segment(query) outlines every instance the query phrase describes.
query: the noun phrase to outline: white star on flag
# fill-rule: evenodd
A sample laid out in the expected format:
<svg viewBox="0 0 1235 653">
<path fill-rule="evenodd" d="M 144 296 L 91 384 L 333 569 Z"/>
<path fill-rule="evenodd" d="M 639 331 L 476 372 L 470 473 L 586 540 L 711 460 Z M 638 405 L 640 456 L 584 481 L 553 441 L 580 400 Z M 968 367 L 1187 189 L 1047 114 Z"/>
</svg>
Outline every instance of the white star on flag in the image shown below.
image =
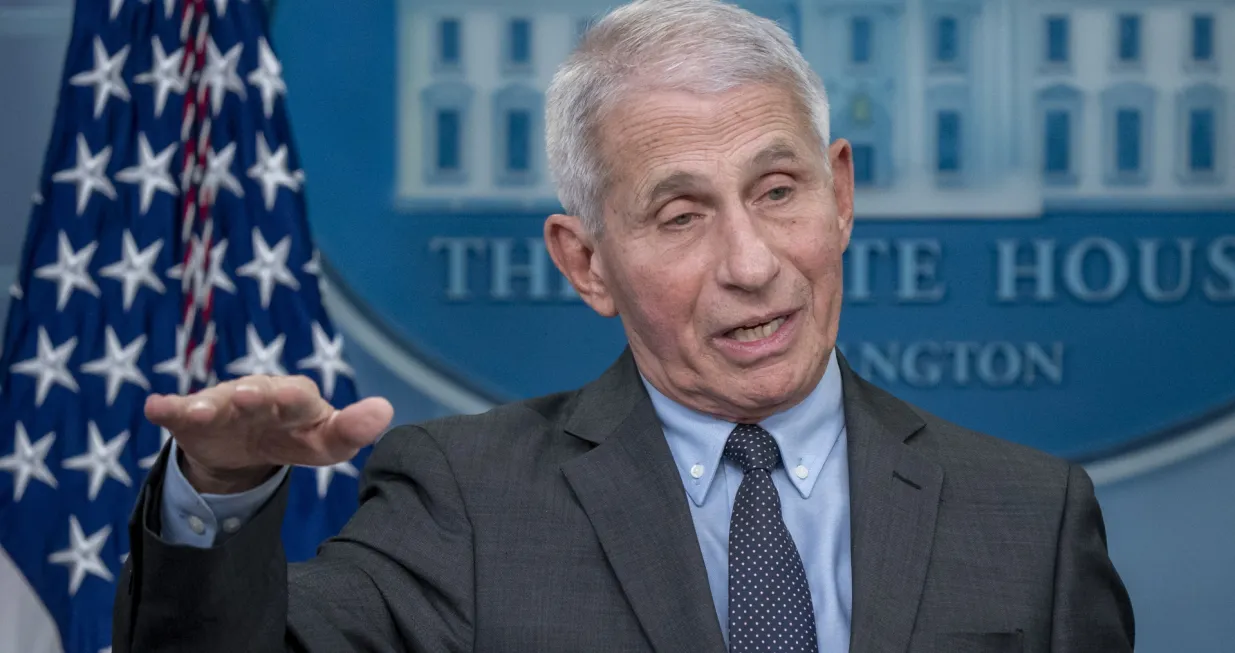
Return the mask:
<svg viewBox="0 0 1235 653">
<path fill-rule="evenodd" d="M 174 265 L 166 271 L 169 278 L 181 281 L 182 292 L 191 293 L 196 306 L 205 307 L 212 288 L 218 288 L 232 294 L 236 292 L 234 284 L 223 269 L 228 243 L 226 239 L 221 240 L 208 250 L 204 245 L 212 239 L 213 221 L 208 219 L 201 235 L 193 235 L 190 241 L 189 258 L 187 262 Z M 205 263 L 209 250 L 209 264 Z"/>
<path fill-rule="evenodd" d="M 77 337 L 73 336 L 57 347 L 53 347 L 45 328 L 40 326 L 38 332 L 37 357 L 13 364 L 10 368 L 12 372 L 37 377 L 35 406 L 41 406 L 52 386 L 57 384 L 75 393 L 79 390 L 77 383 L 67 368 L 67 363 L 77 345 Z"/>
<path fill-rule="evenodd" d="M 70 78 L 70 84 L 78 86 L 94 86 L 94 106 L 93 117 L 97 119 L 101 116 L 109 98 L 113 96 L 128 102 L 130 98 L 129 92 L 121 76 L 123 68 L 131 46 L 125 45 L 113 56 L 109 55 L 100 37 L 96 36 L 93 42 L 94 66 L 92 70 L 79 73 Z"/>
<path fill-rule="evenodd" d="M 279 95 L 286 95 L 287 88 L 281 76 L 282 67 L 280 62 L 264 37 L 258 40 L 259 50 L 259 66 L 248 75 L 247 80 L 260 90 L 263 104 L 263 111 L 266 118 L 270 118 L 273 113 L 275 101 Z"/>
<path fill-rule="evenodd" d="M 0 459 L 0 470 L 5 470 L 14 474 L 14 501 L 21 500 L 31 478 L 38 480 L 53 488 L 57 488 L 57 481 L 45 462 L 48 453 L 55 440 L 54 432 L 48 433 L 31 445 L 23 424 L 19 420 L 15 425 L 15 441 L 13 453 Z"/>
<path fill-rule="evenodd" d="M 88 538 L 84 534 L 76 516 L 70 515 L 70 543 L 68 548 L 49 555 L 49 563 L 72 566 L 70 577 L 69 594 L 73 597 L 88 573 L 109 582 L 115 579 L 99 556 L 111 532 L 111 525 L 106 525 Z"/>
<path fill-rule="evenodd" d="M 194 275 L 193 282 L 193 294 L 195 302 L 201 307 L 205 306 L 212 288 L 218 288 L 232 294 L 236 291 L 234 284 L 223 269 L 224 261 L 228 244 L 228 240 L 221 240 L 210 249 L 210 259 L 204 279 L 203 279 L 199 269 Z M 200 251 L 205 252 L 205 247 L 198 247 Z"/>
<path fill-rule="evenodd" d="M 278 188 L 283 185 L 293 192 L 299 192 L 301 180 L 300 170 L 290 174 L 287 167 L 288 148 L 284 143 L 272 154 L 267 143 L 264 133 L 259 132 L 256 142 L 258 161 L 248 171 L 248 176 L 261 184 L 263 197 L 267 211 L 273 210 L 277 198 Z"/>
<path fill-rule="evenodd" d="M 274 248 L 270 248 L 258 228 L 254 226 L 252 234 L 254 257 L 251 261 L 236 269 L 236 274 L 252 278 L 258 281 L 261 306 L 264 310 L 268 308 L 276 283 L 284 285 L 294 290 L 299 290 L 299 283 L 287 267 L 287 260 L 290 252 L 291 240 L 290 236 L 286 236 L 277 243 Z"/>
<path fill-rule="evenodd" d="M 160 441 L 159 448 L 149 455 L 139 461 L 139 467 L 147 470 L 153 467 L 157 460 L 162 450 L 171 438 L 170 431 L 164 427 L 160 427 Z"/>
<path fill-rule="evenodd" d="M 76 212 L 78 216 L 82 215 L 93 192 L 99 192 L 109 199 L 115 200 L 117 196 L 114 187 L 106 175 L 105 171 L 111 156 L 111 146 L 109 145 L 101 149 L 97 155 L 91 153 L 84 134 L 77 134 L 76 162 L 74 167 L 62 170 L 53 174 L 52 178 L 54 182 L 70 182 L 76 184 L 77 198 Z"/>
<path fill-rule="evenodd" d="M 225 15 L 228 7 L 228 0 L 214 0 L 217 10 L 218 15 L 221 17 Z"/>
<path fill-rule="evenodd" d="M 315 470 L 317 485 L 317 491 L 320 499 L 325 499 L 328 493 L 330 484 L 335 474 L 338 473 L 354 478 L 358 478 L 358 471 L 352 463 L 348 461 L 344 461 L 339 463 L 314 468 Z"/>
<path fill-rule="evenodd" d="M 194 284 L 200 283 L 208 254 L 204 243 L 209 242 L 212 237 L 213 227 L 213 220 L 208 219 L 201 235 L 194 234 L 190 240 L 190 245 L 188 251 L 188 260 L 177 264 L 167 271 L 169 278 L 180 280 L 182 291 L 187 292 L 194 288 Z"/>
<path fill-rule="evenodd" d="M 321 264 L 320 250 L 314 249 L 314 250 L 310 258 L 302 267 L 302 271 L 308 274 L 315 276 L 320 275 L 322 271 Z"/>
<path fill-rule="evenodd" d="M 9 289 L 10 294 L 13 299 L 21 300 L 24 294 L 20 285 L 20 283 L 15 281 L 16 282 L 12 283 Z"/>
<path fill-rule="evenodd" d="M 127 345 L 122 346 L 112 327 L 107 325 L 105 332 L 105 341 L 106 354 L 101 358 L 82 365 L 82 372 L 106 377 L 106 402 L 109 407 L 113 404 L 123 383 L 128 382 L 148 391 L 150 387 L 147 379 L 137 367 L 137 361 L 147 340 L 147 335 L 140 335 Z"/>
<path fill-rule="evenodd" d="M 288 374 L 280 362 L 286 338 L 285 334 L 280 334 L 268 345 L 263 343 L 254 325 L 248 324 L 246 330 L 247 354 L 243 357 L 235 360 L 227 366 L 227 371 L 237 376 L 261 374 L 276 376 L 280 376 Z"/>
<path fill-rule="evenodd" d="M 192 378 L 210 386 L 215 385 L 212 379 L 214 372 L 208 366 L 208 357 L 213 347 L 216 337 L 215 322 L 208 322 L 201 342 L 195 347 L 189 356 L 188 365 Z"/>
<path fill-rule="evenodd" d="M 58 236 L 58 261 L 37 268 L 34 273 L 37 278 L 56 281 L 57 287 L 57 311 L 63 311 L 75 289 L 80 289 L 96 297 L 101 294 L 87 269 L 98 246 L 98 242 L 92 242 L 75 252 L 66 233 L 62 230 Z"/>
<path fill-rule="evenodd" d="M 169 93 L 185 94 L 187 87 L 187 81 L 180 73 L 184 51 L 183 47 L 167 55 L 158 36 L 153 36 L 152 41 L 154 61 L 151 68 L 148 72 L 139 74 L 134 77 L 134 81 L 139 84 L 149 84 L 154 86 L 155 98 L 155 116 L 160 117 L 166 103 Z"/>
<path fill-rule="evenodd" d="M 140 185 L 141 202 L 140 213 L 146 215 L 157 189 L 175 196 L 179 191 L 168 169 L 169 164 L 179 145 L 174 142 L 168 146 L 157 155 L 154 154 L 145 134 L 141 133 L 138 140 L 140 164 L 116 172 L 116 179 L 122 182 Z"/>
<path fill-rule="evenodd" d="M 107 478 L 111 478 L 126 486 L 132 486 L 131 478 L 119 459 L 129 438 L 128 431 L 123 431 L 108 442 L 104 442 L 96 424 L 92 420 L 88 424 L 89 450 L 77 456 L 65 459 L 62 464 L 63 468 L 87 472 L 89 476 L 88 499 L 94 501 Z"/>
<path fill-rule="evenodd" d="M 322 274 L 322 267 L 320 250 L 314 249 L 310 258 L 301 268 L 304 273 L 314 276 L 317 280 L 318 292 L 322 294 L 326 294 L 328 285 L 326 280 Z"/>
<path fill-rule="evenodd" d="M 109 19 L 114 21 L 119 13 L 120 8 L 124 5 L 125 0 L 110 0 L 110 4 Z"/>
<path fill-rule="evenodd" d="M 220 52 L 213 38 L 207 41 L 207 59 L 205 69 L 201 72 L 203 82 L 209 89 L 213 115 L 218 115 L 222 108 L 226 93 L 230 91 L 237 93 L 241 98 L 245 99 L 245 88 L 243 82 L 236 72 L 243 46 L 239 43 L 230 48 L 225 55 Z"/>
<path fill-rule="evenodd" d="M 298 367 L 305 369 L 316 369 L 321 377 L 324 397 L 328 400 L 332 397 L 336 383 L 336 378 L 339 373 L 348 376 L 353 376 L 353 368 L 342 358 L 343 338 L 341 334 L 336 334 L 333 339 L 329 338 L 319 323 L 315 321 L 312 325 L 312 335 L 314 350 L 314 354 L 297 362 Z"/>
<path fill-rule="evenodd" d="M 130 231 L 123 232 L 122 259 L 101 269 L 100 275 L 121 281 L 123 289 L 123 309 L 129 311 L 140 288 L 145 286 L 161 294 L 165 292 L 165 287 L 162 281 L 153 271 L 152 267 L 162 249 L 163 241 L 158 239 L 143 250 L 138 249 Z"/>
<path fill-rule="evenodd" d="M 242 199 L 244 194 L 242 185 L 230 171 L 235 154 L 236 144 L 231 143 L 216 153 L 212 147 L 207 151 L 207 162 L 205 175 L 201 183 L 201 191 L 211 204 L 217 197 L 220 185 Z"/>
<path fill-rule="evenodd" d="M 197 281 L 207 256 L 207 251 L 203 244 L 210 236 L 212 229 L 212 221 L 208 220 L 202 237 L 195 235 L 190 239 L 190 245 L 188 251 L 188 260 L 177 264 L 168 269 L 167 276 L 171 279 L 180 280 L 182 292 L 189 292 Z"/>
<path fill-rule="evenodd" d="M 186 360 L 186 354 L 188 338 L 186 328 L 179 324 L 176 328 L 175 343 L 175 353 L 174 357 L 156 364 L 153 368 L 154 372 L 175 376 L 177 380 L 178 393 L 183 396 L 188 392 L 192 381 L 192 375 Z"/>
</svg>

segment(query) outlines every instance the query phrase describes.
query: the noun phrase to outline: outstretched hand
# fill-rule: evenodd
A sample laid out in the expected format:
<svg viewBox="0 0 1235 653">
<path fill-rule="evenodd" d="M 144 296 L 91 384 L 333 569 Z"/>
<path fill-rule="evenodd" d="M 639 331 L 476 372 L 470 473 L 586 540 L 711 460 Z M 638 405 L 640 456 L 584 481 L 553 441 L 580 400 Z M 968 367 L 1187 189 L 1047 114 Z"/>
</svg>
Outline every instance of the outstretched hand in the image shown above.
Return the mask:
<svg viewBox="0 0 1235 653">
<path fill-rule="evenodd" d="M 315 382 L 304 376 L 277 377 L 256 375 L 228 381 L 187 396 L 171 395 L 152 395 L 147 398 L 144 412 L 149 420 L 168 429 L 185 456 L 185 475 L 198 491 L 209 493 L 234 493 L 257 486 L 281 465 L 325 466 L 351 459 L 359 450 L 375 441 L 394 417 L 392 405 L 383 398 L 367 398 L 339 410 L 322 398 Z"/>
</svg>

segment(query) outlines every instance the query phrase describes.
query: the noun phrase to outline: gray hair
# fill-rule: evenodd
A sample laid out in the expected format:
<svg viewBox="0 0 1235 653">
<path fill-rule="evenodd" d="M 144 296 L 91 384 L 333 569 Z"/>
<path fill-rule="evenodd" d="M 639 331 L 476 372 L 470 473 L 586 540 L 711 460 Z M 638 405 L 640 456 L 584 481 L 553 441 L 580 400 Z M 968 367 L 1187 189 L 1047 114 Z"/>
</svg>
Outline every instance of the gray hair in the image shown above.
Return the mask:
<svg viewBox="0 0 1235 653">
<path fill-rule="evenodd" d="M 721 93 L 746 84 L 776 84 L 790 92 L 798 108 L 814 127 L 821 149 L 830 143 L 828 98 L 822 84 L 782 27 L 740 8 L 717 0 L 638 0 L 614 10 L 593 26 L 556 73 L 546 94 L 546 142 L 549 167 L 556 183 L 559 200 L 567 213 L 580 217 L 590 233 L 597 237 L 603 230 L 603 202 L 611 171 L 601 155 L 600 127 L 609 111 L 632 89 L 669 88 L 704 94 Z"/>
</svg>

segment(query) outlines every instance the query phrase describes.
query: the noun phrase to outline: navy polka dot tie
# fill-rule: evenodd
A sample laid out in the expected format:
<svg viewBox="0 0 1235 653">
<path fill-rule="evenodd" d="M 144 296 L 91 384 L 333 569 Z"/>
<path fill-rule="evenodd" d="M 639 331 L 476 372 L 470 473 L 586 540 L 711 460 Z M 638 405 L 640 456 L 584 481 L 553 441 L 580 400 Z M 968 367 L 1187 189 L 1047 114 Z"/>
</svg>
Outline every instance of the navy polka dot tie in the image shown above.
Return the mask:
<svg viewBox="0 0 1235 653">
<path fill-rule="evenodd" d="M 729 537 L 729 648 L 731 653 L 760 653 L 764 652 L 817 653 L 818 648 L 813 606 L 801 559 L 782 518 L 780 501 L 770 473 L 780 461 L 777 444 L 770 434 L 759 425 L 739 424 L 731 434 L 724 449 L 724 456 L 741 466 L 744 472 L 732 513 Z"/>
</svg>

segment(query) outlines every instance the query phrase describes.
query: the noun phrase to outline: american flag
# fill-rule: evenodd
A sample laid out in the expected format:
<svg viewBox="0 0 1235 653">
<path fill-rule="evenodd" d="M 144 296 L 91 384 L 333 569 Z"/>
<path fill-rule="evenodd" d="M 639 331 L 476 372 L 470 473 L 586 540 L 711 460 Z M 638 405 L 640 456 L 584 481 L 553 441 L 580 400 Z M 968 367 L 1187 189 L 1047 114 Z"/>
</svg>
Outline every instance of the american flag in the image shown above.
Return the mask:
<svg viewBox="0 0 1235 653">
<path fill-rule="evenodd" d="M 78 0 L 52 134 L 31 215 L 0 357 L 0 567 L 15 571 L 0 591 L 7 609 L 27 612 L 0 616 L 0 651 L 98 653 L 109 649 L 116 580 L 129 549 L 127 526 L 142 480 L 170 434 L 144 420 L 143 407 L 147 393 L 185 393 L 245 374 L 307 374 L 338 407 L 356 400 L 352 371 L 320 301 L 320 261 L 307 225 L 303 181 L 287 115 L 282 67 L 269 39 L 267 8 L 256 0 Z M 351 516 L 356 504 L 356 479 L 366 451 L 358 459 L 322 469 L 295 469 L 283 539 L 290 559 L 304 559 Z M 55 625 L 50 636 L 29 632 L 41 621 Z"/>
</svg>

